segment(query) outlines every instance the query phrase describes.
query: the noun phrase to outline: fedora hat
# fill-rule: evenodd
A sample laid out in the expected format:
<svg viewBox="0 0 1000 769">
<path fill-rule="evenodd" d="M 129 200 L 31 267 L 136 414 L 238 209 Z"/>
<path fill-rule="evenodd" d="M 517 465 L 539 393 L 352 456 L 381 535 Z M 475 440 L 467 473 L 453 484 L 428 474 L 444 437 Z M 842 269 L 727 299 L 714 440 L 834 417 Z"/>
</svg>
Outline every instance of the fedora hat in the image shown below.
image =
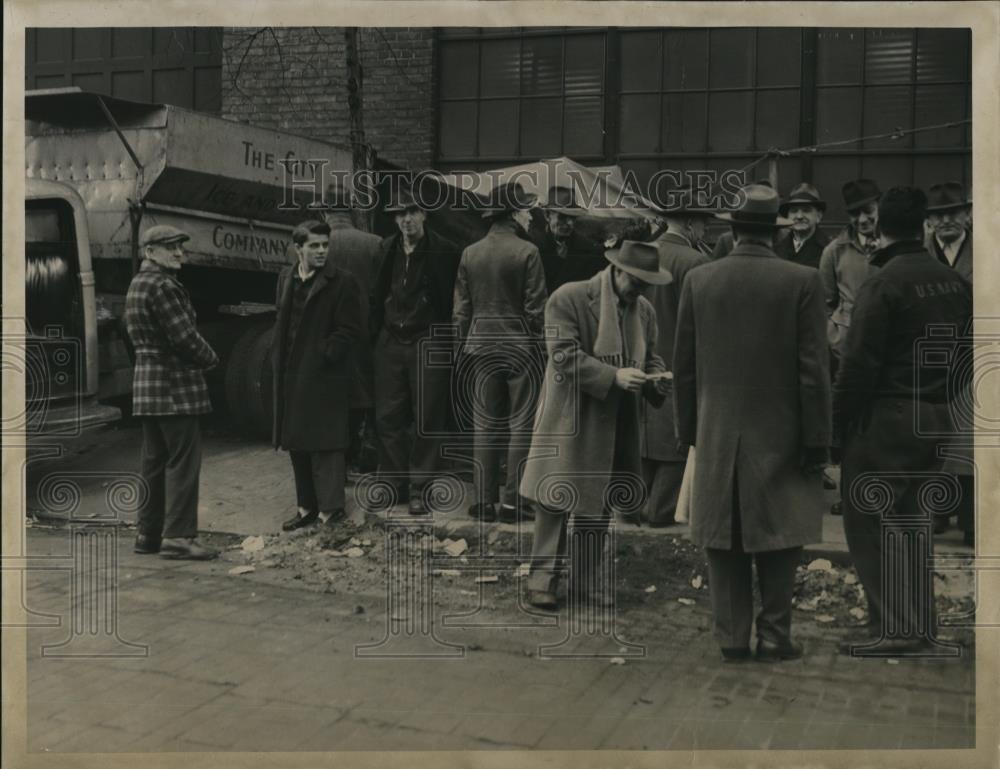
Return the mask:
<svg viewBox="0 0 1000 769">
<path fill-rule="evenodd" d="M 751 184 L 743 188 L 744 203 L 740 208 L 732 212 L 716 214 L 716 218 L 735 225 L 745 225 L 760 228 L 775 229 L 791 225 L 791 221 L 779 215 L 779 197 L 777 193 L 772 187 L 759 184 Z"/>
<path fill-rule="evenodd" d="M 407 189 L 401 189 L 390 199 L 389 205 L 384 209 L 388 213 L 399 213 L 412 208 L 423 209 L 423 208 L 414 196 L 411 190 Z"/>
<path fill-rule="evenodd" d="M 928 190 L 928 204 L 926 209 L 928 213 L 968 207 L 972 207 L 972 201 L 967 198 L 962 183 L 951 181 L 932 185 Z"/>
<path fill-rule="evenodd" d="M 605 256 L 613 265 L 651 285 L 665 285 L 672 282 L 673 278 L 670 272 L 661 267 L 659 259 L 659 250 L 655 245 L 638 241 L 624 240 L 617 247 L 605 251 Z"/>
<path fill-rule="evenodd" d="M 880 199 L 881 193 L 877 185 L 872 179 L 861 178 L 844 184 L 842 190 L 843 197 L 847 211 L 852 212 L 870 203 Z"/>
<path fill-rule="evenodd" d="M 546 210 L 560 213 L 572 216 L 583 216 L 587 213 L 586 209 L 579 206 L 576 200 L 575 191 L 570 187 L 558 185 L 554 185 L 548 188 L 546 196 L 546 202 L 542 207 Z"/>
<path fill-rule="evenodd" d="M 482 211 L 482 218 L 487 219 L 495 218 L 514 211 L 531 209 L 537 203 L 537 196 L 524 190 L 523 186 L 519 182 L 511 180 L 493 189 L 489 196 L 488 206 Z"/>
<path fill-rule="evenodd" d="M 793 205 L 798 204 L 809 205 L 821 212 L 825 212 L 827 205 L 821 198 L 817 188 L 810 184 L 806 183 L 801 183 L 792 189 L 787 199 L 781 203 L 779 210 L 780 216 L 787 216 L 788 209 Z"/>
</svg>

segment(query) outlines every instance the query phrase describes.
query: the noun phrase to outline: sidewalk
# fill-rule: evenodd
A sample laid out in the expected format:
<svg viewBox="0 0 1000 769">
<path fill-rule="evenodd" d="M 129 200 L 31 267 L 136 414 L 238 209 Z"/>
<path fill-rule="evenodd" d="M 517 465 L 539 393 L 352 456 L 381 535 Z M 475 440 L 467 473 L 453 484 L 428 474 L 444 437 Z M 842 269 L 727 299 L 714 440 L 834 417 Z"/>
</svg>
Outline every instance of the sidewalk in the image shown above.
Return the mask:
<svg viewBox="0 0 1000 769">
<path fill-rule="evenodd" d="M 28 744 L 31 751 L 80 752 L 582 749 L 702 750 L 709 749 L 919 749 L 971 747 L 975 741 L 974 647 L 949 660 L 860 660 L 836 654 L 835 643 L 844 635 L 803 621 L 796 628 L 808 652 L 803 660 L 779 664 L 724 665 L 709 638 L 707 602 L 684 605 L 658 592 L 643 606 L 624 607 L 617 616 L 618 643 L 639 643 L 644 655 L 613 664 L 606 658 L 540 658 L 539 647 L 566 639 L 569 626 L 522 613 L 499 585 L 483 585 L 485 600 L 445 586 L 435 604 L 434 627 L 439 640 L 429 651 L 460 649 L 461 657 L 360 657 L 358 647 L 393 639 L 385 591 L 327 593 L 268 584 L 259 573 L 233 577 L 224 563 L 182 563 L 133 554 L 126 535 L 118 539 L 117 630 L 121 641 L 148 646 L 146 656 L 66 659 L 42 655 L 41 646 L 66 640 L 68 610 L 95 597 L 91 588 L 73 598 L 65 573 L 29 571 L 26 606 L 65 617 L 62 627 L 28 630 Z M 27 533 L 31 556 L 66 553 L 66 531 L 32 529 Z M 382 648 L 398 655 L 405 647 Z"/>
</svg>

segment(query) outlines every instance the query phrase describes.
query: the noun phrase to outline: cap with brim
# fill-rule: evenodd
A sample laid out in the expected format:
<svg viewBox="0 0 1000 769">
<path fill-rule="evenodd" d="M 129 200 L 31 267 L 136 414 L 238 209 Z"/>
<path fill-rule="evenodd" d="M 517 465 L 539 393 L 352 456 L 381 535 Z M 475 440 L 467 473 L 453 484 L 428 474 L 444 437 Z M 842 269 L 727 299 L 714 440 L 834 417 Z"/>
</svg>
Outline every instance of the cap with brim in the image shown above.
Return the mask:
<svg viewBox="0 0 1000 769">
<path fill-rule="evenodd" d="M 787 199 L 780 204 L 778 213 L 782 216 L 787 217 L 788 211 L 792 206 L 799 205 L 811 206 L 821 212 L 825 212 L 827 207 L 826 202 L 821 199 L 817 189 L 811 185 L 805 184 L 801 184 L 792 190 Z"/>
<path fill-rule="evenodd" d="M 146 230 L 141 239 L 142 246 L 155 245 L 168 245 L 178 243 L 182 243 L 190 240 L 190 236 L 185 232 L 175 227 L 168 225 L 155 225 Z"/>
<path fill-rule="evenodd" d="M 652 244 L 636 241 L 625 240 L 617 247 L 605 251 L 605 256 L 613 265 L 651 285 L 665 285 L 673 282 L 672 274 L 660 265 L 659 254 L 659 249 Z"/>
</svg>

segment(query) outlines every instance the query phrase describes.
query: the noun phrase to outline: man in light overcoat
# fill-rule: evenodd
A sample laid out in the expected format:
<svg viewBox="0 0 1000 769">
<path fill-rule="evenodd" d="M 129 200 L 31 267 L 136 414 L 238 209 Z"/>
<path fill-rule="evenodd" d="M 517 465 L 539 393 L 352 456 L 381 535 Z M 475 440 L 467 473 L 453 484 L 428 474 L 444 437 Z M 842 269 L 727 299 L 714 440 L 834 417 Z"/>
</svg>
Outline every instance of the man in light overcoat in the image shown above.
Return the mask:
<svg viewBox="0 0 1000 769">
<path fill-rule="evenodd" d="M 605 252 L 611 265 L 590 279 L 563 285 L 548 300 L 545 311 L 548 359 L 530 450 L 520 488 L 522 496 L 536 503 L 532 560 L 528 581 L 528 602 L 542 609 L 557 608 L 558 564 L 567 551 L 567 518 L 573 518 L 570 546 L 571 599 L 585 601 L 591 608 L 610 604 L 606 539 L 612 506 L 622 508 L 625 502 L 642 499 L 639 396 L 659 405 L 665 396 L 664 363 L 656 353 L 657 335 L 655 312 L 641 293 L 650 285 L 662 285 L 672 278 L 660 267 L 658 249 L 650 244 L 624 240 L 620 247 Z"/>
<path fill-rule="evenodd" d="M 768 661 L 798 658 L 803 650 L 791 637 L 792 597 L 803 545 L 821 541 L 823 506 L 821 475 L 831 431 L 831 399 L 822 286 L 817 271 L 779 258 L 771 248 L 776 230 L 789 222 L 778 217 L 779 198 L 774 190 L 760 185 L 749 185 L 741 209 L 717 216 L 732 225 L 736 246 L 727 257 L 690 271 L 682 289 L 673 362 L 676 414 L 680 441 L 697 449 L 691 502 L 691 540 L 707 550 L 715 632 L 724 660 L 737 661 L 749 658 L 753 604 L 752 564 L 755 560 L 763 606 L 756 618 L 757 658 Z"/>
</svg>

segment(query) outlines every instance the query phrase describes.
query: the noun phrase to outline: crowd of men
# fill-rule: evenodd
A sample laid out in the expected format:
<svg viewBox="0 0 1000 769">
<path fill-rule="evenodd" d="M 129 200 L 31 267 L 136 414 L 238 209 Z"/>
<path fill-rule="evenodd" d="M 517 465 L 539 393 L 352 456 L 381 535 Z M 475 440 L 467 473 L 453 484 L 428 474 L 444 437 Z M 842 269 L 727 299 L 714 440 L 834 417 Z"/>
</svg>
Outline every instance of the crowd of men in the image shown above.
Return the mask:
<svg viewBox="0 0 1000 769">
<path fill-rule="evenodd" d="M 638 221 L 601 246 L 582 237 L 576 224 L 587 214 L 567 188 L 552 187 L 541 201 L 515 183 L 500 186 L 482 208 L 486 236 L 463 249 L 433 230 L 417 196 L 400 189 L 387 207 L 397 231 L 385 240 L 355 229 L 345 200 L 325 218 L 301 223 L 292 234 L 296 259 L 278 277 L 274 345 L 274 445 L 290 453 L 297 505 L 285 531 L 343 520 L 348 465 L 364 463 L 365 427 L 378 438 L 377 476 L 416 517 L 430 514 L 427 486 L 449 463 L 467 462 L 475 490 L 467 513 L 478 520 L 533 521 L 534 537 L 525 601 L 545 611 L 561 607 L 559 580 L 569 572 L 568 601 L 599 610 L 613 601 L 607 542 L 610 520 L 630 503 L 620 493 L 631 483 L 644 505 L 627 520 L 655 527 L 675 525 L 685 487 L 693 541 L 707 552 L 716 639 L 727 662 L 748 659 L 755 618 L 758 660 L 795 659 L 803 653 L 791 633 L 792 595 L 803 546 L 821 540 L 825 470 L 842 461 L 841 505 L 847 541 L 868 600 L 871 633 L 877 637 L 892 613 L 933 612 L 933 586 L 921 578 L 927 561 L 910 562 L 907 600 L 886 604 L 880 517 L 860 508 L 855 486 L 871 474 L 885 473 L 894 495 L 889 515 L 919 512 L 919 474 L 949 472 L 962 489 L 958 522 L 972 542 L 972 452 L 951 451 L 942 468 L 941 437 L 972 428 L 956 422 L 950 402 L 969 385 L 950 381 L 948 367 L 928 367 L 914 352 L 933 325 L 950 325 L 959 345 L 972 314 L 971 203 L 957 183 L 880 191 L 874 180 L 858 178 L 842 186 L 850 225 L 831 242 L 818 229 L 827 205 L 813 185 L 798 184 L 783 201 L 767 183 L 750 184 L 731 212 L 696 207 L 692 195 L 660 214 L 655 229 Z M 134 414 L 143 418 L 142 472 L 152 491 L 139 517 L 136 551 L 178 558 L 212 558 L 216 553 L 196 539 L 199 445 L 198 416 L 209 409 L 203 374 L 218 359 L 195 328 L 194 314 L 177 274 L 186 233 L 155 225 L 142 236 L 144 262 L 129 291 L 125 320 L 137 352 Z M 446 451 L 465 404 L 471 409 L 472 456 Z M 713 247 L 704 241 L 713 219 L 731 228 Z M 752 564 L 763 604 L 754 619 Z M 927 637 L 910 634 L 899 649 L 921 648 Z M 532 238 L 532 220 L 541 210 L 545 236 Z"/>
</svg>

